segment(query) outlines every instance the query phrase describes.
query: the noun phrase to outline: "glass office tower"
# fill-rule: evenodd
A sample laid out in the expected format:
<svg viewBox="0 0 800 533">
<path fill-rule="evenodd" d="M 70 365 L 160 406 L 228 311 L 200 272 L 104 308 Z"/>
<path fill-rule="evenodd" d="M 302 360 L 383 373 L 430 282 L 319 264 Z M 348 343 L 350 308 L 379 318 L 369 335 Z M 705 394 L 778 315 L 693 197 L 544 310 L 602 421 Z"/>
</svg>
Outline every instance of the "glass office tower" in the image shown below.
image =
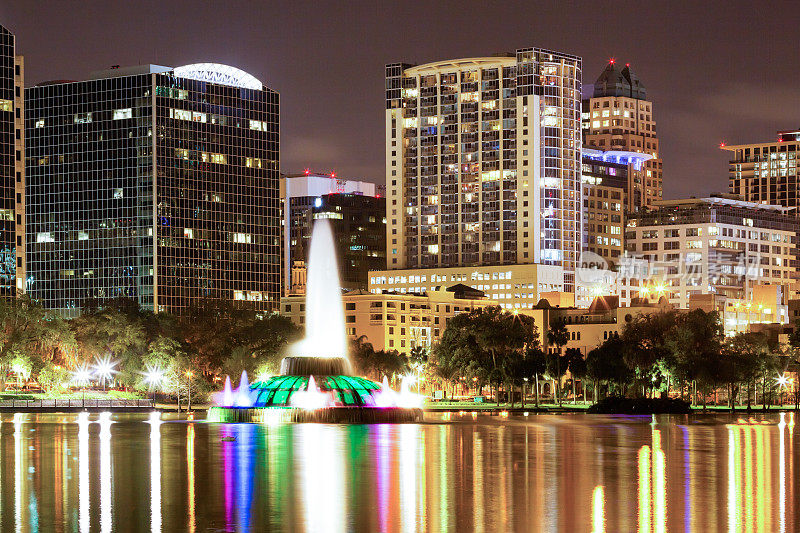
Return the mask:
<svg viewBox="0 0 800 533">
<path fill-rule="evenodd" d="M 15 36 L 0 25 L 0 297 L 12 297 L 21 293 L 24 285 L 24 171 L 23 98 L 22 94 L 23 80 L 23 57 L 15 55 Z"/>
<path fill-rule="evenodd" d="M 173 69 L 151 65 L 98 72 L 87 81 L 46 83 L 26 90 L 28 151 L 28 291 L 46 306 L 74 316 L 85 305 L 117 297 L 131 297 L 144 308 L 179 314 L 201 300 L 226 300 L 258 310 L 276 310 L 280 293 L 279 195 L 279 96 L 247 73 L 224 65 L 198 64 Z"/>
</svg>

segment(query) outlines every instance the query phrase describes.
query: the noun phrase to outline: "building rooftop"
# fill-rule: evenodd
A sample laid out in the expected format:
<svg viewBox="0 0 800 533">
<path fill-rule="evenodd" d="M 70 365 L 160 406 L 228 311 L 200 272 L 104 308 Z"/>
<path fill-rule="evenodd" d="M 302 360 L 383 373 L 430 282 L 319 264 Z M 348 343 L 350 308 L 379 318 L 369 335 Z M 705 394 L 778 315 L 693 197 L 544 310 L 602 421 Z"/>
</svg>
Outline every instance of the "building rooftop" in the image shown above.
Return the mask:
<svg viewBox="0 0 800 533">
<path fill-rule="evenodd" d="M 784 142 L 800 141 L 800 129 L 793 129 L 789 130 L 781 130 L 777 132 L 777 140 L 773 141 L 766 141 L 733 145 L 729 145 L 725 143 L 720 143 L 720 149 L 730 151 L 734 151 L 755 146 L 769 146 Z"/>
<path fill-rule="evenodd" d="M 646 99 L 646 89 L 637 76 L 631 69 L 629 64 L 621 65 L 612 58 L 595 82 L 593 97 L 599 97 L 620 96 L 641 99 Z"/>
<path fill-rule="evenodd" d="M 705 204 L 718 206 L 724 205 L 759 211 L 772 211 L 782 213 L 788 213 L 796 209 L 793 207 L 787 207 L 746 201 L 737 196 L 728 194 L 720 194 L 709 197 L 668 200 L 660 200 L 653 203 L 660 208 L 701 206 Z"/>
</svg>

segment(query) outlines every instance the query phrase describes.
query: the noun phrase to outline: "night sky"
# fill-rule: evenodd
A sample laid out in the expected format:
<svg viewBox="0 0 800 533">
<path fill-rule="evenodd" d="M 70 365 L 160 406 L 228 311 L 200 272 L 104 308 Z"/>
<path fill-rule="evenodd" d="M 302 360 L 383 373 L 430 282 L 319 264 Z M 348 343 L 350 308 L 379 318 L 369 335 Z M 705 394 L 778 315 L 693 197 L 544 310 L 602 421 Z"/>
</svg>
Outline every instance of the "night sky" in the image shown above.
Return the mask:
<svg viewBox="0 0 800 533">
<path fill-rule="evenodd" d="M 665 197 L 672 198 L 727 190 L 727 153 L 719 150 L 719 142 L 736 143 L 774 140 L 776 130 L 800 128 L 800 59 L 798 35 L 800 3 L 792 2 L 541 2 L 410 2 L 314 2 L 165 0 L 149 1 L 68 1 L 1 0 L 0 23 L 17 35 L 17 51 L 26 57 L 26 85 L 54 79 L 84 79 L 89 72 L 110 66 L 153 63 L 172 66 L 204 61 L 225 63 L 241 68 L 282 94 L 282 171 L 297 172 L 306 167 L 381 183 L 384 179 L 384 63 L 402 61 L 421 63 L 444 59 L 479 56 L 531 45 L 583 56 L 584 83 L 593 83 L 610 57 L 630 64 L 647 88 L 648 99 L 652 100 L 662 149 Z"/>
</svg>

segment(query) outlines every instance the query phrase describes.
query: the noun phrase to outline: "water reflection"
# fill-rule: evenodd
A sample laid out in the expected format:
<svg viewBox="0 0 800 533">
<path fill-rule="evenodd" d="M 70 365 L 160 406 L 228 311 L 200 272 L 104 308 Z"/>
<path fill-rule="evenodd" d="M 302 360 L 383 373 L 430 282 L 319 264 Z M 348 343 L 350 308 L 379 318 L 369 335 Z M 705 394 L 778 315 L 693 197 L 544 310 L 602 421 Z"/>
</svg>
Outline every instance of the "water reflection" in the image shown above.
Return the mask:
<svg viewBox="0 0 800 533">
<path fill-rule="evenodd" d="M 677 531 L 794 531 L 798 530 L 795 467 L 794 413 L 740 419 L 726 416 L 637 418 L 633 417 L 540 416 L 499 418 L 452 414 L 448 423 L 362 426 L 308 425 L 217 425 L 152 416 L 84 413 L 71 415 L 9 414 L 0 416 L 0 520 L 4 530 L 113 531 L 138 523 L 155 531 L 242 531 L 289 528 L 300 530 L 349 531 Z"/>
</svg>

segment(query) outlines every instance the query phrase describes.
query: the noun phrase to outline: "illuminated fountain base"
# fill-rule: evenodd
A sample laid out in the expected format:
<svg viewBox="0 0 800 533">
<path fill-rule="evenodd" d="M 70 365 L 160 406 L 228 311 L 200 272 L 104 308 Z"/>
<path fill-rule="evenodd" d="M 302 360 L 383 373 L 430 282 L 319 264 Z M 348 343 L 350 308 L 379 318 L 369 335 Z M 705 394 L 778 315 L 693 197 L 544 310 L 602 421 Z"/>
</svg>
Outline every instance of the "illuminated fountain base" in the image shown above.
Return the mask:
<svg viewBox="0 0 800 533">
<path fill-rule="evenodd" d="M 210 407 L 206 420 L 213 422 L 254 422 L 258 423 L 281 422 L 360 423 L 395 423 L 421 421 L 423 412 L 419 406 L 419 397 L 406 391 L 399 393 L 368 379 L 349 375 L 349 362 L 342 358 L 287 357 L 282 363 L 283 374 L 248 386 L 245 375 L 239 391 L 234 393 L 226 386 L 229 398 L 220 406 Z"/>
</svg>

